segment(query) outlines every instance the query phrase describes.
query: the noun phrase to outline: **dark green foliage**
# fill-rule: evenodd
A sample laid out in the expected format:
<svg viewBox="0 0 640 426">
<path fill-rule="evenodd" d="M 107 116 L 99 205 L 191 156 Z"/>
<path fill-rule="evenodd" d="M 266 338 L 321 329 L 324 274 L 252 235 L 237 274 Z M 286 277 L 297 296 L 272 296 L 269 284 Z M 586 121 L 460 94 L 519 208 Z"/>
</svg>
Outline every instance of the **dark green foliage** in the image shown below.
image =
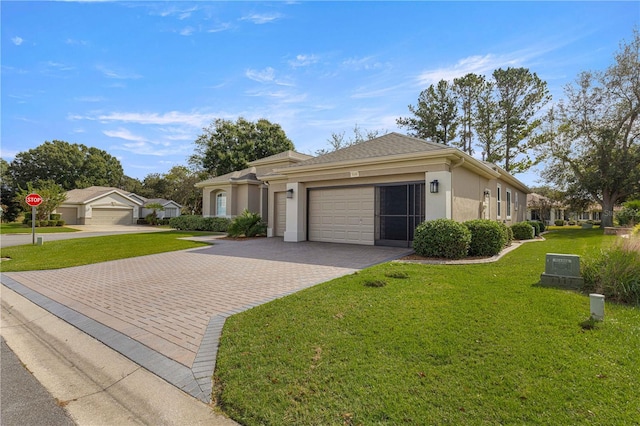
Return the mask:
<svg viewBox="0 0 640 426">
<path fill-rule="evenodd" d="M 623 203 L 623 209 L 616 214 L 616 218 L 620 226 L 630 226 L 632 227 L 636 224 L 640 223 L 640 200 L 631 200 Z"/>
<path fill-rule="evenodd" d="M 464 225 L 468 228 L 471 233 L 471 240 L 468 253 L 469 256 L 493 256 L 499 254 L 506 244 L 508 238 L 503 229 L 498 222 L 486 219 L 478 219 L 465 222 Z"/>
<path fill-rule="evenodd" d="M 529 224 L 525 222 L 521 222 L 515 224 L 511 226 L 511 230 L 513 231 L 514 239 L 519 240 L 524 240 L 533 239 L 535 235 L 535 231 L 533 227 Z"/>
<path fill-rule="evenodd" d="M 559 219 L 554 221 L 555 226 L 564 226 L 565 223 L 564 220 Z"/>
<path fill-rule="evenodd" d="M 416 228 L 414 236 L 413 247 L 417 254 L 426 257 L 440 257 L 444 258 L 457 259 L 465 257 L 467 254 L 471 240 L 471 232 L 462 224 L 450 219 L 436 219 L 438 220 L 425 221 Z"/>
<path fill-rule="evenodd" d="M 402 271 L 391 271 L 386 273 L 385 272 L 385 276 L 391 278 L 405 279 L 409 277 L 409 276 L 406 272 Z"/>
<path fill-rule="evenodd" d="M 241 215 L 234 218 L 227 230 L 228 235 L 231 237 L 238 237 L 242 236 L 249 237 L 253 237 L 266 234 L 266 225 L 262 220 L 261 216 L 257 213 L 253 213 L 245 209 Z"/>
<path fill-rule="evenodd" d="M 540 231 L 540 233 L 544 233 L 546 230 L 546 226 L 544 222 L 545 221 L 537 221 L 539 225 Z"/>
<path fill-rule="evenodd" d="M 364 285 L 368 287 L 383 287 L 387 285 L 386 281 L 382 280 L 368 280 L 364 282 Z"/>
<path fill-rule="evenodd" d="M 50 214 L 50 220 L 54 220 L 56 221 L 61 219 L 61 214 L 57 213 L 54 213 Z"/>
<path fill-rule="evenodd" d="M 535 236 L 539 236 L 541 232 L 540 227 L 540 222 L 536 221 L 525 221 L 534 228 L 534 234 Z"/>
<path fill-rule="evenodd" d="M 56 226 L 61 227 L 65 226 L 65 223 L 67 223 L 63 220 L 57 220 L 56 222 Z"/>
<path fill-rule="evenodd" d="M 504 235 L 505 241 L 506 241 L 505 246 L 510 246 L 514 238 L 513 232 L 511 228 L 504 223 L 502 222 L 496 222 L 499 224 Z"/>
<path fill-rule="evenodd" d="M 181 215 L 183 216 L 174 217 L 169 220 L 169 226 L 177 230 L 192 231 L 224 232 L 226 232 L 231 221 L 230 219 L 217 217 L 205 217 L 193 215 Z"/>
<path fill-rule="evenodd" d="M 583 292 L 603 294 L 609 300 L 635 305 L 640 305 L 640 239 L 636 237 L 595 253 L 585 259 L 582 266 L 582 273 L 584 280 Z"/>
</svg>

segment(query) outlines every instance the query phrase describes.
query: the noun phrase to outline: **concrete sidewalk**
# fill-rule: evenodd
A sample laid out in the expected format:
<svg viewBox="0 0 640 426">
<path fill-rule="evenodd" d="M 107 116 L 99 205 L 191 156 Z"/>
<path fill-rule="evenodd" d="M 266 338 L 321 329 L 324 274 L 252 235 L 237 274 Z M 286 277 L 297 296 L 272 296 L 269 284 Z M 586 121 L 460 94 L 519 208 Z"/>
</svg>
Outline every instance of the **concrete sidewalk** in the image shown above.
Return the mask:
<svg viewBox="0 0 640 426">
<path fill-rule="evenodd" d="M 39 382 L 46 388 L 78 425 L 119 425 L 142 424 L 167 425 L 236 425 L 233 421 L 215 413 L 211 407 L 190 396 L 101 343 L 4 286 L 1 289 L 2 319 L 0 331 L 7 344 Z"/>
</svg>

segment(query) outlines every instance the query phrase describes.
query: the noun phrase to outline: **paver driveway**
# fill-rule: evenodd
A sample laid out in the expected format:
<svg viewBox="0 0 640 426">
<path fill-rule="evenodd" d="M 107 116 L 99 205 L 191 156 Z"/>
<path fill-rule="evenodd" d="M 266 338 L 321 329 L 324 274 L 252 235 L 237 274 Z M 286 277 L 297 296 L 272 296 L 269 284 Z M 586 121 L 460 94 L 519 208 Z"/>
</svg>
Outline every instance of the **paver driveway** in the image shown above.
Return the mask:
<svg viewBox="0 0 640 426">
<path fill-rule="evenodd" d="M 230 315 L 311 286 L 406 254 L 408 249 L 307 242 L 285 243 L 279 237 L 244 241 L 217 240 L 214 246 L 57 270 L 24 272 L 3 274 L 2 282 L 127 356 L 141 365 L 195 396 L 208 401 L 219 336 L 225 319 Z"/>
</svg>

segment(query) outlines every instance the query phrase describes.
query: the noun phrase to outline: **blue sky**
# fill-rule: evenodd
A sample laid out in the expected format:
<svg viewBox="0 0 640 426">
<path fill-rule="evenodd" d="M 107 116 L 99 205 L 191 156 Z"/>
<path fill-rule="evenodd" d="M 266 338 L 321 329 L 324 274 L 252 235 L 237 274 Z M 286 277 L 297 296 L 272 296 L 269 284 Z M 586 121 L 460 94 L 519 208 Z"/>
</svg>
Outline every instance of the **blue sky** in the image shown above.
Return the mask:
<svg viewBox="0 0 640 426">
<path fill-rule="evenodd" d="M 16 154 L 55 139 L 102 148 L 121 161 L 126 175 L 142 179 L 149 173 L 165 173 L 174 165 L 185 164 L 194 150 L 194 140 L 215 118 L 256 120 L 262 117 L 281 125 L 299 152 L 310 153 L 326 146 L 332 132 L 350 134 L 355 125 L 368 130 L 404 131 L 396 127 L 395 118 L 410 115 L 407 106 L 416 103 L 420 91 L 441 79 L 451 79 L 472 72 L 489 76 L 496 68 L 527 67 L 547 82 L 555 102 L 562 97 L 562 88 L 584 70 L 601 70 L 610 65 L 621 40 L 631 40 L 633 28 L 640 23 L 640 2 L 185 2 L 1 1 L 1 157 L 10 162 Z M 536 184 L 536 172 L 516 176 L 529 185 Z"/>
</svg>

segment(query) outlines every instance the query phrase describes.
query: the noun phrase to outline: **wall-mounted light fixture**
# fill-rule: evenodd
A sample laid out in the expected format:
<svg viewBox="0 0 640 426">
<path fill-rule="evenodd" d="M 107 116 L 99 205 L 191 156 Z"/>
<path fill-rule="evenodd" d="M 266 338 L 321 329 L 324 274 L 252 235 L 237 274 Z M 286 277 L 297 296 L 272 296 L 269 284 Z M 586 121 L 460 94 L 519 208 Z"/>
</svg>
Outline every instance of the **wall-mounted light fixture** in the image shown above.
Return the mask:
<svg viewBox="0 0 640 426">
<path fill-rule="evenodd" d="M 286 191 L 286 198 L 290 198 L 289 199 L 293 198 L 294 191 L 293 188 L 291 188 Z"/>
<path fill-rule="evenodd" d="M 488 197 L 490 196 L 490 192 L 489 190 L 485 190 L 484 193 L 484 197 Z"/>
<path fill-rule="evenodd" d="M 438 193 L 439 187 L 439 183 L 437 179 L 430 182 L 430 192 L 433 193 Z"/>
</svg>

